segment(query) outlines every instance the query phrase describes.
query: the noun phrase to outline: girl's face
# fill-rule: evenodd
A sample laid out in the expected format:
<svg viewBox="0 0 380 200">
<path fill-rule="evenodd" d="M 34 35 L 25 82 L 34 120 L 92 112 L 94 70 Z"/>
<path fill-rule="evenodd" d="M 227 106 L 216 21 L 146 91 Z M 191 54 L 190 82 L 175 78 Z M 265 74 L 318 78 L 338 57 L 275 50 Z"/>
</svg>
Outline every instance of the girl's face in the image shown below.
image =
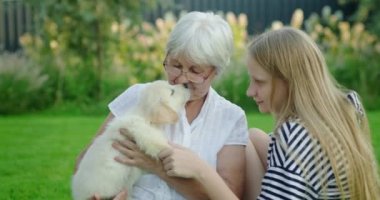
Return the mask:
<svg viewBox="0 0 380 200">
<path fill-rule="evenodd" d="M 269 73 L 263 69 L 263 67 L 258 64 L 253 58 L 250 58 L 248 62 L 247 69 L 248 67 L 248 73 L 250 77 L 250 82 L 249 86 L 247 90 L 247 96 L 252 97 L 258 106 L 260 112 L 264 113 L 268 113 L 277 114 L 285 103 L 287 99 L 288 93 L 288 88 L 287 83 L 283 80 L 279 78 L 274 77 Z"/>
<path fill-rule="evenodd" d="M 165 59 L 164 64 L 165 70 L 170 84 L 186 84 L 190 90 L 191 94 L 190 100 L 196 100 L 205 97 L 208 92 L 211 85 L 212 81 L 215 76 L 216 72 L 215 68 L 211 66 L 201 66 L 193 63 L 186 59 L 179 57 L 180 58 L 169 56 Z"/>
</svg>

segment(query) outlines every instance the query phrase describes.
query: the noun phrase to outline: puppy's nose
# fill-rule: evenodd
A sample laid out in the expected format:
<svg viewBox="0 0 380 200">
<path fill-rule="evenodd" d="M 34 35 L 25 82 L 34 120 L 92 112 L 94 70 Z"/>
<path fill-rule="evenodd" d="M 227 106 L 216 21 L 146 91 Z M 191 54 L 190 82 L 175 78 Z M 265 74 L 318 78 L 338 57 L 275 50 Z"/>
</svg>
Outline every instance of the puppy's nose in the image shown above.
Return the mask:
<svg viewBox="0 0 380 200">
<path fill-rule="evenodd" d="M 188 85 L 189 84 L 185 83 L 182 85 L 186 88 L 188 88 Z"/>
</svg>

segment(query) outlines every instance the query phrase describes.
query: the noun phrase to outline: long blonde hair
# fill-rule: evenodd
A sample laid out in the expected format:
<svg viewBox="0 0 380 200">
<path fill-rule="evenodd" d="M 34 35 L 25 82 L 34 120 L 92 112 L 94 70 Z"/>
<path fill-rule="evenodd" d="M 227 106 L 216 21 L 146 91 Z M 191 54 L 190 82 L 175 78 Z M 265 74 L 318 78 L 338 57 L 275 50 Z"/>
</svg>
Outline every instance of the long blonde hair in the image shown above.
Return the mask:
<svg viewBox="0 0 380 200">
<path fill-rule="evenodd" d="M 377 163 L 373 151 L 368 123 L 365 113 L 359 114 L 348 100 L 346 92 L 336 82 L 329 72 L 322 54 L 317 45 L 312 41 L 308 35 L 301 31 L 290 27 L 286 27 L 281 29 L 267 32 L 256 37 L 249 46 L 249 53 L 255 61 L 274 77 L 283 79 L 288 85 L 288 96 L 281 110 L 276 117 L 277 126 L 295 115 L 299 118 L 312 136 L 317 139 L 328 157 L 334 172 L 338 185 L 342 192 L 343 184 L 339 179 L 341 172 L 345 173 L 349 184 L 349 193 L 352 199 L 365 200 L 379 199 L 380 191 Z M 344 166 L 342 170 L 342 155 Z"/>
</svg>

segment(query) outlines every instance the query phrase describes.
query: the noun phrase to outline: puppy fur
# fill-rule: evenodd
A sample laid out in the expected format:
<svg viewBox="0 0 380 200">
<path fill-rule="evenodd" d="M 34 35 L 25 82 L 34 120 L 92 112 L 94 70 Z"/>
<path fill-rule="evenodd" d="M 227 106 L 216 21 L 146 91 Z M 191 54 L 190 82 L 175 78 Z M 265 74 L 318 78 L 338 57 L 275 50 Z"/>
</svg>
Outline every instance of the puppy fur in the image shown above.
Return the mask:
<svg viewBox="0 0 380 200">
<path fill-rule="evenodd" d="M 154 158 L 157 158 L 158 153 L 165 148 L 169 146 L 162 130 L 162 125 L 174 123 L 179 119 L 178 114 L 184 107 L 190 96 L 189 90 L 182 85 L 171 85 L 166 81 L 160 81 L 150 82 L 143 91 L 137 104 L 121 117 L 115 117 L 107 126 L 104 133 L 97 137 L 87 151 L 80 163 L 77 171 L 72 178 L 72 195 L 75 200 L 83 200 L 91 198 L 95 193 L 100 195 L 103 199 L 113 197 L 123 190 L 127 188 L 130 200 L 132 192 L 133 185 L 143 173 L 141 169 L 118 163 L 113 159 L 121 153 L 112 147 L 112 143 L 117 140 L 121 140 L 125 139 L 120 133 L 120 129 L 125 128 L 131 137 L 133 137 L 140 149 Z"/>
</svg>

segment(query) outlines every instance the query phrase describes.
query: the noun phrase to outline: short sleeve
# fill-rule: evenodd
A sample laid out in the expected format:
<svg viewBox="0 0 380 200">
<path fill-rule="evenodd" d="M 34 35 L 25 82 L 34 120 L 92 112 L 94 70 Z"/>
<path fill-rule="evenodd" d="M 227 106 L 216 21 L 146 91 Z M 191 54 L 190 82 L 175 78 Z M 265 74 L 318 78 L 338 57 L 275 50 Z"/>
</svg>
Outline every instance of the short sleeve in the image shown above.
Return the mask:
<svg viewBox="0 0 380 200">
<path fill-rule="evenodd" d="M 318 194 L 313 188 L 308 185 L 306 180 L 300 175 L 281 167 L 270 167 L 266 173 L 262 181 L 262 189 L 260 195 L 257 199 L 261 200 L 268 199 L 290 199 L 294 200 L 303 199 L 318 199 Z"/>
<path fill-rule="evenodd" d="M 312 154 L 313 149 L 311 147 L 314 143 L 309 135 L 307 130 L 299 122 L 284 122 L 271 137 L 271 142 L 268 151 L 268 168 L 262 182 L 262 189 L 258 199 L 314 199 L 318 198 L 318 191 L 301 174 L 303 170 L 301 169 L 311 169 L 309 165 L 314 165 L 317 160 Z M 301 162 L 307 160 L 307 164 Z M 316 175 L 312 177 L 318 178 Z M 298 159 L 295 158 L 297 155 Z"/>
<path fill-rule="evenodd" d="M 364 113 L 363 107 L 361 102 L 360 99 L 359 95 L 354 91 L 349 91 L 351 92 L 347 93 L 347 97 L 352 104 L 355 108 L 357 113 L 362 117 L 363 117 Z"/>
<path fill-rule="evenodd" d="M 227 140 L 225 144 L 228 145 L 247 145 L 249 137 L 248 134 L 248 127 L 246 118 L 244 114 L 244 113 L 240 115 L 240 116 L 236 121 L 235 125 L 232 129 L 232 131 Z"/>
<path fill-rule="evenodd" d="M 136 84 L 130 87 L 117 97 L 110 103 L 109 102 L 108 107 L 113 115 L 117 117 L 120 116 L 127 111 L 131 107 L 137 103 L 140 93 L 145 86 L 145 84 Z"/>
</svg>

